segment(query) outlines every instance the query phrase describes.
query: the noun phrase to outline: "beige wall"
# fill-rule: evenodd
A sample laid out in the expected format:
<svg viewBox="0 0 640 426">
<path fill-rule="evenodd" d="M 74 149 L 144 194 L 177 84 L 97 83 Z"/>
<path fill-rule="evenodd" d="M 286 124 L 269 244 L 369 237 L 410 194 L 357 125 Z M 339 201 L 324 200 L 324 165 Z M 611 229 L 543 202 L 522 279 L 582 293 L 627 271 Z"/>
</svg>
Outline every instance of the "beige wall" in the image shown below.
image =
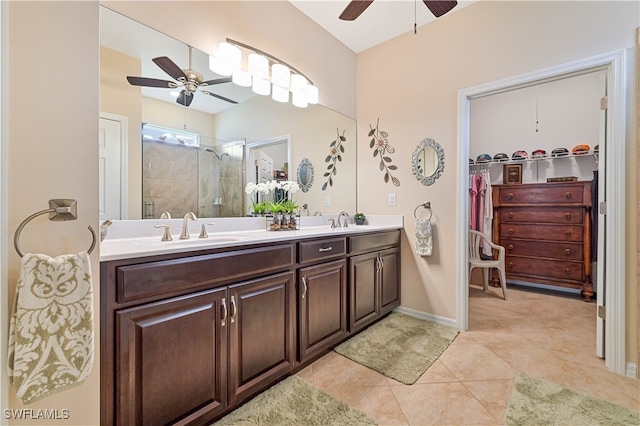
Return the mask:
<svg viewBox="0 0 640 426">
<path fill-rule="evenodd" d="M 418 29 L 418 34 L 408 33 L 358 55 L 358 93 L 357 106 L 358 135 L 365 135 L 379 117 L 381 127 L 389 133 L 389 142 L 397 149 L 391 156 L 399 168 L 396 175 L 401 181 L 400 187 L 385 184 L 377 162 L 370 154 L 369 141 L 361 136 L 358 142 L 358 207 L 361 211 L 405 215 L 405 235 L 402 264 L 403 306 L 449 318 L 456 318 L 456 271 L 456 205 L 456 190 L 460 173 L 456 169 L 457 147 L 457 98 L 458 90 L 622 49 L 633 53 L 635 30 L 638 25 L 639 6 L 636 2 L 479 2 Z M 424 187 L 412 176 L 409 158 L 417 145 L 424 137 L 431 137 L 443 146 L 446 159 L 444 175 L 432 186 Z M 637 363 L 637 285 L 636 232 L 627 232 L 627 361 Z M 421 201 L 431 201 L 434 219 L 435 255 L 424 259 L 413 254 L 414 239 L 413 210 Z M 637 222 L 635 132 L 629 131 L 627 153 L 634 153 L 627 163 L 627 231 L 634 230 Z M 633 123 L 637 114 L 633 95 L 629 95 L 631 108 L 626 119 Z M 389 192 L 397 192 L 398 207 L 386 206 Z M 635 80 L 635 69 L 630 67 L 630 82 Z"/>
<path fill-rule="evenodd" d="M 97 226 L 98 218 L 98 143 L 98 8 L 95 2 L 12 2 L 9 6 L 9 77 L 8 194 L 8 234 L 12 236 L 19 223 L 31 214 L 47 208 L 49 198 L 75 198 L 78 203 L 78 220 L 68 222 L 50 222 L 43 216 L 36 218 L 23 230 L 20 242 L 23 251 L 45 253 L 52 256 L 88 249 L 91 239 L 87 226 Z M 95 330 L 95 363 L 89 379 L 86 383 L 25 407 L 17 400 L 13 391 L 8 391 L 6 376 L 1 377 L 2 393 L 8 392 L 10 408 L 51 409 L 69 409 L 71 420 L 10 422 L 10 424 L 97 424 L 99 419 L 99 330 Z M 13 299 L 19 268 L 19 258 L 12 246 L 8 251 L 8 283 L 9 301 Z M 99 296 L 99 274 L 98 249 L 91 254 L 93 277 L 95 324 L 98 328 Z M 7 327 L 8 309 L 2 306 L 2 327 Z"/>
</svg>

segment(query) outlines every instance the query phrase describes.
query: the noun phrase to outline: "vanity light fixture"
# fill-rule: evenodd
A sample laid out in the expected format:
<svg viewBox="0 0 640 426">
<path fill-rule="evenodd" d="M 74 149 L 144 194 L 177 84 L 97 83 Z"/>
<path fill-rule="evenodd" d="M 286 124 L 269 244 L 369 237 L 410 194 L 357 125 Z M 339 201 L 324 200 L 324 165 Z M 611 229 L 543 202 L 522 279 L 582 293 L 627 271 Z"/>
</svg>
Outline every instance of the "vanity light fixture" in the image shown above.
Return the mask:
<svg viewBox="0 0 640 426">
<path fill-rule="evenodd" d="M 255 93 L 265 96 L 271 94 L 272 98 L 279 102 L 289 102 L 290 94 L 293 105 L 304 108 L 309 104 L 318 104 L 318 88 L 300 71 L 281 60 L 265 52 L 243 43 L 227 38 L 225 42 L 220 43 L 217 55 L 210 55 L 210 69 L 216 73 L 225 76 L 232 76 L 232 81 L 241 86 L 247 87 L 251 86 Z M 242 54 L 240 47 L 249 51 L 246 69 L 242 69 Z"/>
</svg>

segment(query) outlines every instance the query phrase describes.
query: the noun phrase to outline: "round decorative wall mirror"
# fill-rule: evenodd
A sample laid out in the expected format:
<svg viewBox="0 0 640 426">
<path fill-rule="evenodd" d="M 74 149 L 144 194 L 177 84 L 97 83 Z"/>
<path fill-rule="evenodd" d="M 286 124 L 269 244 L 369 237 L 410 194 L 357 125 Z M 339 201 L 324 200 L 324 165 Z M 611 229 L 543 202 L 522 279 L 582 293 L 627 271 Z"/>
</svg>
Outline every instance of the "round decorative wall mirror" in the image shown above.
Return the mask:
<svg viewBox="0 0 640 426">
<path fill-rule="evenodd" d="M 306 158 L 303 158 L 297 168 L 297 182 L 303 192 L 307 192 L 311 187 L 313 183 L 314 177 L 314 172 L 313 167 L 310 161 Z"/>
<path fill-rule="evenodd" d="M 413 173 L 422 184 L 428 186 L 433 184 L 437 178 L 441 175 L 444 170 L 444 151 L 440 145 L 432 139 L 427 138 L 422 140 L 412 155 L 412 165 Z"/>
</svg>

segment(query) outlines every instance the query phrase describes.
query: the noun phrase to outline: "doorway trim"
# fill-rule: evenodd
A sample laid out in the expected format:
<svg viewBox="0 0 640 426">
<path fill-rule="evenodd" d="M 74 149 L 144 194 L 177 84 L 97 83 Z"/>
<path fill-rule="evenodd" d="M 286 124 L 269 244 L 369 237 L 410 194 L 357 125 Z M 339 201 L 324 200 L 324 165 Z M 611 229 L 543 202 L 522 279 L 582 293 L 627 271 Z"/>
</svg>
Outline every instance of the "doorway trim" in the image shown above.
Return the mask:
<svg viewBox="0 0 640 426">
<path fill-rule="evenodd" d="M 468 231 L 468 175 L 470 108 L 470 100 L 476 98 L 565 76 L 591 72 L 598 69 L 606 69 L 608 106 L 606 135 L 610 149 L 605 157 L 605 176 L 607 212 L 605 216 L 605 238 L 606 268 L 604 273 L 607 286 L 607 319 L 605 323 L 605 364 L 609 370 L 622 375 L 626 374 L 625 309 L 625 191 L 619 188 L 625 188 L 625 115 L 626 95 L 625 91 L 626 75 L 625 68 L 626 58 L 624 49 L 513 77 L 459 90 L 458 95 L 458 134 L 457 143 L 459 176 L 457 190 L 458 203 L 457 210 L 457 279 L 456 283 L 457 297 L 456 309 L 457 327 L 464 332 L 468 327 Z"/>
<path fill-rule="evenodd" d="M 128 154 L 129 150 L 128 135 L 128 117 L 117 114 L 107 112 L 99 111 L 99 119 L 105 119 L 114 121 L 120 123 L 120 219 L 128 219 L 129 217 L 128 199 L 129 195 L 128 184 L 128 176 L 129 158 Z"/>
</svg>

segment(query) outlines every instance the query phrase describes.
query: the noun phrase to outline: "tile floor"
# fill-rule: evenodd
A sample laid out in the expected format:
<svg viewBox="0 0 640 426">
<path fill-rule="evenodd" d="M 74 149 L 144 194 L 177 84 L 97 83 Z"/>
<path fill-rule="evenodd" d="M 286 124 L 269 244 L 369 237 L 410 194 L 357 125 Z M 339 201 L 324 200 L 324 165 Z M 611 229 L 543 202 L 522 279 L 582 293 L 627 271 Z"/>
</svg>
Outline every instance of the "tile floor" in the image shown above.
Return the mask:
<svg viewBox="0 0 640 426">
<path fill-rule="evenodd" d="M 461 333 L 442 355 L 414 385 L 405 385 L 371 370 L 333 352 L 326 355 L 297 374 L 333 396 L 366 413 L 380 425 L 499 425 L 503 423 L 505 411 L 515 378 L 520 372 L 578 390 L 593 396 L 636 409 L 640 409 L 640 381 L 608 372 L 603 361 L 595 356 L 595 304 L 568 297 L 549 295 L 513 288 L 508 289 L 508 301 L 503 301 L 499 295 L 500 289 L 490 288 L 490 293 L 485 293 L 479 288 L 471 287 L 469 331 Z"/>
</svg>

